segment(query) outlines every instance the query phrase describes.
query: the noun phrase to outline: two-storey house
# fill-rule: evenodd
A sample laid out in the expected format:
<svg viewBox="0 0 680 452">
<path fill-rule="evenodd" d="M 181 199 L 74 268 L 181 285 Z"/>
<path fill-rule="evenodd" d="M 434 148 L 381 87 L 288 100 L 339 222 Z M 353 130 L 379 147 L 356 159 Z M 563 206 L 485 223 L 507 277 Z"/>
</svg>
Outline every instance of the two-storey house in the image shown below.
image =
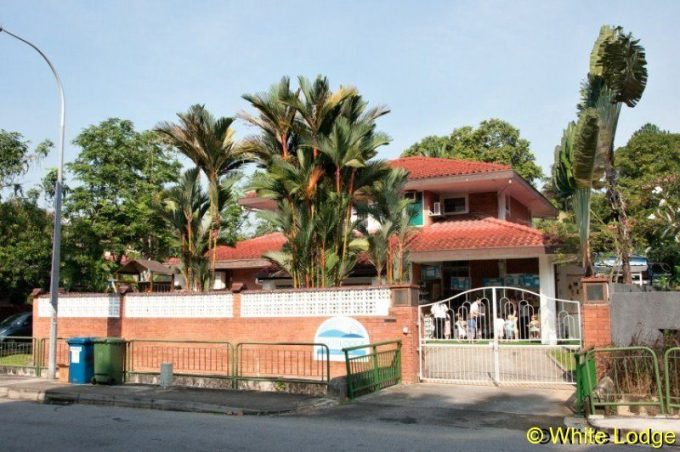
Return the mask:
<svg viewBox="0 0 680 452">
<path fill-rule="evenodd" d="M 392 167 L 405 169 L 409 174 L 405 195 L 413 200 L 416 213 L 410 224 L 417 230 L 408 244 L 412 283 L 422 286 L 425 299 L 438 300 L 471 288 L 498 285 L 529 288 L 549 296 L 555 296 L 555 273 L 548 242 L 541 232 L 532 227 L 532 218 L 554 216 L 557 212 L 548 200 L 507 165 L 425 157 L 407 157 L 390 161 Z M 215 289 L 227 289 L 240 282 L 250 289 L 269 289 L 291 286 L 287 275 L 271 266 L 264 253 L 281 249 L 286 239 L 278 232 L 238 242 L 234 247 L 219 247 L 218 252 L 218 279 Z M 372 284 L 376 273 L 367 262 L 362 262 L 345 284 Z M 274 202 L 250 195 L 241 200 L 241 204 L 251 210 L 274 209 Z"/>
</svg>

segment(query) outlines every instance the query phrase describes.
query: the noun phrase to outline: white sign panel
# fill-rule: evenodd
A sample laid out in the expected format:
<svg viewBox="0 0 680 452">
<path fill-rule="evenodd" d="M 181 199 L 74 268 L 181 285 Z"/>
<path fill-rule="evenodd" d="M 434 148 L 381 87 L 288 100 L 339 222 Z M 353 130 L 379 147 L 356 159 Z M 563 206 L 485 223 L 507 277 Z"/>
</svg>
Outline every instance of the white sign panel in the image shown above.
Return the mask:
<svg viewBox="0 0 680 452">
<path fill-rule="evenodd" d="M 81 363 L 80 362 L 80 352 L 82 351 L 82 347 L 75 346 L 71 346 L 70 349 L 70 354 L 71 356 L 70 363 L 75 364 Z"/>
<path fill-rule="evenodd" d="M 314 342 L 326 344 L 329 349 L 331 361 L 345 361 L 345 356 L 342 349 L 361 345 L 366 345 L 370 343 L 368 332 L 362 324 L 353 318 L 341 316 L 337 316 L 328 319 L 321 324 L 317 330 L 315 335 Z M 364 356 L 368 353 L 368 349 L 360 349 L 349 352 L 350 357 Z M 322 347 L 317 347 L 316 357 L 322 357 L 325 352 Z"/>
</svg>

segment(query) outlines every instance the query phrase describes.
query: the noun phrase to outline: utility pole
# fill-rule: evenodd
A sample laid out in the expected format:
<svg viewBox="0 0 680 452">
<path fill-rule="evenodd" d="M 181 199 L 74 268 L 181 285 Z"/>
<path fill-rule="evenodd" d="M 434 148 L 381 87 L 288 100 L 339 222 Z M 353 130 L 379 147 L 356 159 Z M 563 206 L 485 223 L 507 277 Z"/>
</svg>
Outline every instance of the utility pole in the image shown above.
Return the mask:
<svg viewBox="0 0 680 452">
<path fill-rule="evenodd" d="M 56 80 L 60 99 L 60 115 L 59 164 L 55 189 L 54 214 L 53 242 L 51 268 L 50 293 L 51 315 L 48 361 L 48 378 L 52 379 L 56 378 L 57 329 L 58 297 L 60 274 L 61 226 L 62 189 L 63 181 L 64 146 L 65 134 L 65 98 L 62 83 L 58 73 L 49 59 L 40 49 L 30 42 L 12 33 L 0 26 L 0 34 L 3 32 L 28 45 L 38 52 L 49 66 Z"/>
</svg>

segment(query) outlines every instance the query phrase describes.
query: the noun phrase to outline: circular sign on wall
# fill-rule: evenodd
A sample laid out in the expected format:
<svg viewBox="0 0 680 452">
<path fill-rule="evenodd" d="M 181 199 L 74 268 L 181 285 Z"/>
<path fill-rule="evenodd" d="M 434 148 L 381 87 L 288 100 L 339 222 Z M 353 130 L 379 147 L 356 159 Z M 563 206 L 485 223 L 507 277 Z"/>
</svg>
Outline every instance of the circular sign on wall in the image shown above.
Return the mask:
<svg viewBox="0 0 680 452">
<path fill-rule="evenodd" d="M 314 342 L 326 344 L 329 347 L 330 361 L 344 361 L 345 357 L 344 353 L 341 349 L 362 345 L 370 344 L 368 332 L 362 324 L 353 318 L 341 316 L 326 319 L 318 328 L 315 335 Z M 350 357 L 362 356 L 367 354 L 367 349 L 352 350 L 349 354 Z M 323 357 L 324 352 L 322 347 L 317 347 L 316 357 Z"/>
</svg>

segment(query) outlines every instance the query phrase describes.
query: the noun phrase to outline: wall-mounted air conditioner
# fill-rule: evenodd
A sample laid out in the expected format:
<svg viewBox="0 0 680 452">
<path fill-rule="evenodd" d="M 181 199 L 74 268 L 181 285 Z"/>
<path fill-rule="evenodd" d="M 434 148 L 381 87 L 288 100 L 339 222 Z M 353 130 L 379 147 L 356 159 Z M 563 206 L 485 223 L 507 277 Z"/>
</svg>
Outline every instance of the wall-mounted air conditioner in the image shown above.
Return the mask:
<svg viewBox="0 0 680 452">
<path fill-rule="evenodd" d="M 430 214 L 430 216 L 441 216 L 441 203 L 439 202 L 434 202 L 433 205 L 432 210 Z"/>
</svg>

